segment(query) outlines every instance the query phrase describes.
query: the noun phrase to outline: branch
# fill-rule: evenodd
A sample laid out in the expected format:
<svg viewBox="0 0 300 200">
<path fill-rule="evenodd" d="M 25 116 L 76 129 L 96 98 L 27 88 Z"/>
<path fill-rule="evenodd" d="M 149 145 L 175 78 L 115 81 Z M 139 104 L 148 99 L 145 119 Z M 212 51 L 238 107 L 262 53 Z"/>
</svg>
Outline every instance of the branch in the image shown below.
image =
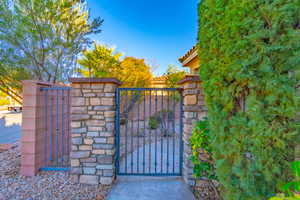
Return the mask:
<svg viewBox="0 0 300 200">
<path fill-rule="evenodd" d="M 22 104 L 22 102 L 23 98 L 18 95 L 16 96 L 13 94 L 17 94 L 15 92 L 7 87 L 6 86 L 6 91 L 4 88 L 0 87 L 0 91 L 1 91 L 7 95 L 9 96 L 20 104 Z"/>
<path fill-rule="evenodd" d="M 40 66 L 44 66 L 42 68 L 44 71 L 45 58 L 45 54 L 44 39 L 42 32 L 40 28 L 40 26 L 38 26 L 34 15 L 34 10 L 33 12 L 32 7 L 28 8 L 30 9 L 30 16 L 33 22 L 34 26 L 35 26 L 40 38 L 40 41 L 41 47 L 40 47 L 42 52 L 42 56 L 40 62 L 41 60 Z"/>
<path fill-rule="evenodd" d="M 55 83 L 57 78 L 59 65 L 62 55 L 62 50 L 61 52 L 58 48 L 58 52 L 59 50 L 60 52 L 58 55 L 56 66 L 55 73 L 53 79 L 53 83 Z"/>
<path fill-rule="evenodd" d="M 9 93 L 15 95 L 13 96 L 20 98 L 18 99 L 23 99 L 21 98 L 23 97 L 16 92 L 14 91 L 16 90 L 11 89 L 9 89 L 13 87 L 9 87 L 3 80 L 0 80 L 1 86 L 2 84 L 2 87 L 3 91 L 5 87 L 6 89 L 6 91 L 9 92 L 11 92 Z"/>
</svg>

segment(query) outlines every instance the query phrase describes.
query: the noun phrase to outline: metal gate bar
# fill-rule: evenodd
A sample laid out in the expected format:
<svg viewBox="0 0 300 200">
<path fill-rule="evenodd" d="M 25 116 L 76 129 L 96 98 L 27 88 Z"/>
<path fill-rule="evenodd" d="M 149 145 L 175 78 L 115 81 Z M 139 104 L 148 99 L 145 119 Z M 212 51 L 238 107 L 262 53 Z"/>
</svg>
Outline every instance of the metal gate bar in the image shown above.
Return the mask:
<svg viewBox="0 0 300 200">
<path fill-rule="evenodd" d="M 116 140 L 117 148 L 116 159 L 117 175 L 133 175 L 156 176 L 180 176 L 182 172 L 183 147 L 182 136 L 182 97 L 180 91 L 175 88 L 118 88 L 116 96 L 117 113 L 116 118 L 116 129 L 117 135 Z"/>
<path fill-rule="evenodd" d="M 48 171 L 68 171 L 70 168 L 70 118 L 70 87 L 53 87 L 49 88 L 40 88 L 41 94 L 40 100 L 44 101 L 44 105 L 43 110 L 40 114 L 44 116 L 45 130 L 43 141 L 45 146 L 44 149 L 44 166 L 39 170 Z"/>
</svg>

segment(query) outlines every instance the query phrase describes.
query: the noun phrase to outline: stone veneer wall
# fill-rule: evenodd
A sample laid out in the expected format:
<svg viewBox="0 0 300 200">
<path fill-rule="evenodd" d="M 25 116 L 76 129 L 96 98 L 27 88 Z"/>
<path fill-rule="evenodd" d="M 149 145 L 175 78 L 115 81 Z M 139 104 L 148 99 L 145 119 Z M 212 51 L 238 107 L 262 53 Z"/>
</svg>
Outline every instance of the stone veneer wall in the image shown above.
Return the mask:
<svg viewBox="0 0 300 200">
<path fill-rule="evenodd" d="M 183 100 L 183 139 L 184 148 L 183 157 L 183 178 L 186 183 L 191 186 L 195 185 L 197 180 L 193 176 L 193 165 L 190 159 L 191 153 L 191 148 L 189 144 L 189 140 L 193 129 L 194 123 L 204 118 L 207 114 L 207 110 L 205 106 L 203 90 L 202 90 L 199 77 L 195 75 L 188 75 L 178 83 L 182 86 L 183 92 L 182 90 Z"/>
<path fill-rule="evenodd" d="M 115 95 L 116 89 L 120 83 L 118 80 L 111 78 L 102 78 L 98 79 L 94 78 L 71 78 L 72 88 L 71 94 L 72 98 L 71 107 L 71 132 L 72 138 L 71 161 L 71 173 L 72 179 L 76 182 L 88 184 L 99 184 L 108 185 L 112 184 L 115 178 L 115 116 L 116 112 L 115 99 Z"/>
</svg>

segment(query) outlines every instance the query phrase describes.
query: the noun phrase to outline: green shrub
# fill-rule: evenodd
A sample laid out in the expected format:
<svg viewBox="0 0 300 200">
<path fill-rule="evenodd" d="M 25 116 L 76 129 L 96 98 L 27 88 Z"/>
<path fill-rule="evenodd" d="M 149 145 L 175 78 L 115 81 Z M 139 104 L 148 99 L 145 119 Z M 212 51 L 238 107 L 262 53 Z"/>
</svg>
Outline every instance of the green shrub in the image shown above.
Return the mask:
<svg viewBox="0 0 300 200">
<path fill-rule="evenodd" d="M 300 198 L 300 161 L 294 161 L 291 166 L 292 171 L 294 175 L 294 180 L 291 181 L 285 184 L 281 189 L 284 193 L 285 193 L 290 197 L 287 197 L 283 194 L 279 194 L 278 196 L 270 198 L 270 200 L 290 200 L 288 199 L 295 200 L 299 200 Z"/>
<path fill-rule="evenodd" d="M 209 179 L 216 179 L 214 167 L 212 160 L 210 156 L 212 152 L 212 149 L 210 144 L 211 142 L 211 138 L 209 132 L 208 125 L 208 121 L 209 120 L 205 119 L 200 121 L 195 124 L 195 126 L 193 130 L 192 135 L 190 138 L 190 143 L 192 150 L 191 160 L 192 160 L 194 166 L 193 170 L 194 176 L 198 178 L 201 177 L 205 177 Z M 205 157 L 205 159 L 201 158 L 201 155 Z"/>
<path fill-rule="evenodd" d="M 148 125 L 149 129 L 157 129 L 159 125 L 159 123 L 157 119 L 155 118 L 157 117 L 152 116 L 149 118 Z"/>
<path fill-rule="evenodd" d="M 300 197 L 300 166 L 300 161 L 294 161 L 293 163 L 292 161 L 291 167 L 294 177 L 294 179 L 286 184 L 282 187 L 282 191 L 286 193 L 290 196 L 294 196 L 295 193 L 297 193 L 299 194 L 298 197 Z"/>
<path fill-rule="evenodd" d="M 294 0 L 202 0 L 199 6 L 199 43 L 200 75 L 203 82 L 204 93 L 208 111 L 210 133 L 213 138 L 212 147 L 213 157 L 216 167 L 216 174 L 222 187 L 222 195 L 225 200 L 241 200 L 266 199 L 277 192 L 277 185 L 287 181 L 289 177 L 288 166 L 293 159 L 295 142 L 299 141 L 296 114 L 299 109 L 299 101 L 297 95 L 296 88 L 300 75 L 300 0 Z"/>
<path fill-rule="evenodd" d="M 168 123 L 172 120 L 174 120 L 174 116 L 175 116 L 173 111 L 165 109 L 164 109 L 157 112 L 152 116 L 149 119 L 148 123 L 148 127 L 151 129 L 156 129 L 159 127 L 161 127 L 162 133 L 166 136 L 168 136 L 170 134 L 168 128 Z"/>
</svg>

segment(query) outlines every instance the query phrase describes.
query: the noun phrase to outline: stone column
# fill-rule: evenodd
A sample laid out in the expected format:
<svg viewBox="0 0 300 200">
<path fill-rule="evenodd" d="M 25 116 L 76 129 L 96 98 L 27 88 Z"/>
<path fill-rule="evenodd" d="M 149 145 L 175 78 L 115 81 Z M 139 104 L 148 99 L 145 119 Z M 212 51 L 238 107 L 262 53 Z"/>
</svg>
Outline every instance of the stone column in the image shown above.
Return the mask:
<svg viewBox="0 0 300 200">
<path fill-rule="evenodd" d="M 183 177 L 185 182 L 190 185 L 195 185 L 195 179 L 193 176 L 193 166 L 190 160 L 191 154 L 191 148 L 189 144 L 190 137 L 192 134 L 194 123 L 202 119 L 206 116 L 207 112 L 204 102 L 204 97 L 199 76 L 193 75 L 187 75 L 184 79 L 179 82 L 183 89 L 182 93 L 183 97 L 183 142 L 184 146 L 183 157 Z"/>
<path fill-rule="evenodd" d="M 71 94 L 72 98 L 71 103 L 71 132 L 72 138 L 71 161 L 71 173 L 72 179 L 76 182 L 88 184 L 99 184 L 108 185 L 112 184 L 115 178 L 115 116 L 116 112 L 115 99 L 116 89 L 120 84 L 119 80 L 112 78 L 71 78 L 72 88 Z"/>
</svg>

